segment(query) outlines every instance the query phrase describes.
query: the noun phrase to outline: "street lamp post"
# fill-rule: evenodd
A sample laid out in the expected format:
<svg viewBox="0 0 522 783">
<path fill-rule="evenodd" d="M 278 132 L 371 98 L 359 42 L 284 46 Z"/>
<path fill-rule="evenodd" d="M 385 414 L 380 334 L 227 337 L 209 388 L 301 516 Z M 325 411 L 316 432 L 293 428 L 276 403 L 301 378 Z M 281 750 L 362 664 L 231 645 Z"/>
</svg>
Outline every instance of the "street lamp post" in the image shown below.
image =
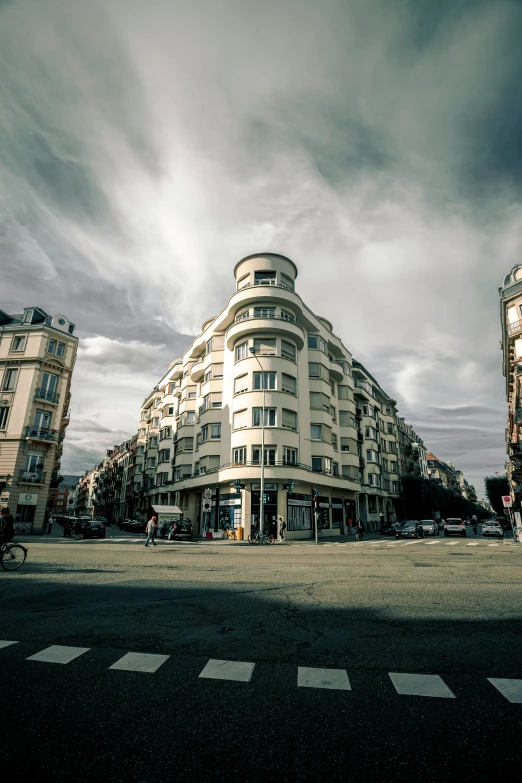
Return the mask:
<svg viewBox="0 0 522 783">
<path fill-rule="evenodd" d="M 262 401 L 262 418 L 261 422 L 262 426 L 261 449 L 261 466 L 260 489 L 260 507 L 259 530 L 260 543 L 263 532 L 264 512 L 264 479 L 265 457 L 265 390 L 264 371 L 260 361 L 253 347 L 250 347 L 250 353 L 256 358 L 261 370 L 261 381 L 263 394 Z"/>
</svg>

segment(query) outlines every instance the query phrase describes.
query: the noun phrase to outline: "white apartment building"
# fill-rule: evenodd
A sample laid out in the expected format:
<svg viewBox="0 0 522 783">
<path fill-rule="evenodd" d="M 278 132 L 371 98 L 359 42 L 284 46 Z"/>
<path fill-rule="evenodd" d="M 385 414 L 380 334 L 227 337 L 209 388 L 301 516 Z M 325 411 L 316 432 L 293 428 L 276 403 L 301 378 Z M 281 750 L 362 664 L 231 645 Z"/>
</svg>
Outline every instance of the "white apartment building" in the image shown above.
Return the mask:
<svg viewBox="0 0 522 783">
<path fill-rule="evenodd" d="M 370 530 L 378 527 L 381 513 L 388 519 L 396 519 L 395 502 L 399 495 L 398 450 L 394 403 L 337 337 L 329 320 L 312 312 L 294 289 L 298 268 L 286 257 L 274 254 L 255 254 L 244 259 L 235 266 L 236 289 L 221 314 L 204 322 L 201 334 L 182 357 L 171 364 L 166 375 L 144 401 L 138 434 L 135 482 L 142 513 L 152 505 L 178 505 L 193 522 L 196 533 L 208 529 L 218 531 L 227 520 L 233 526 L 243 525 L 246 537 L 259 524 L 262 412 L 264 407 L 265 455 L 264 528 L 277 532 L 277 516 L 285 518 L 289 539 L 313 536 L 312 490 L 317 490 L 323 535 L 336 535 L 349 519 L 362 518 Z M 210 512 L 203 508 L 203 491 L 210 490 Z M 234 485 L 238 480 L 243 486 L 238 492 Z"/>
<path fill-rule="evenodd" d="M 39 307 L 28 307 L 20 314 L 10 315 L 0 310 L 0 507 L 8 507 L 15 517 L 17 525 L 37 533 L 42 531 L 47 507 L 58 485 L 57 481 L 65 429 L 69 422 L 70 384 L 76 357 L 78 340 L 74 335 L 74 325 L 63 315 L 50 316 Z"/>
</svg>

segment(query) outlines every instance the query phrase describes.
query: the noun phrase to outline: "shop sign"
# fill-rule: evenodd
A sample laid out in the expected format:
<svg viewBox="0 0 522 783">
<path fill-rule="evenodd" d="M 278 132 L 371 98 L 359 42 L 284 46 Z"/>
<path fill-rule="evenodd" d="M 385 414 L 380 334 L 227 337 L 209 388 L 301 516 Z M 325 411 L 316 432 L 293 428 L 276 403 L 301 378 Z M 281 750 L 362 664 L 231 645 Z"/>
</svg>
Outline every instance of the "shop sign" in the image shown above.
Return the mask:
<svg viewBox="0 0 522 783">
<path fill-rule="evenodd" d="M 288 506 L 298 506 L 311 507 L 312 505 L 312 500 L 288 499 Z"/>
<path fill-rule="evenodd" d="M 343 505 L 341 504 L 332 503 L 331 506 L 334 509 L 342 509 L 343 507 Z"/>
<path fill-rule="evenodd" d="M 320 502 L 319 504 L 318 502 L 318 507 L 321 508 L 328 508 L 330 507 L 330 503 L 326 502 Z"/>
<path fill-rule="evenodd" d="M 277 483 L 265 483 L 264 486 L 264 490 L 265 492 L 272 491 L 277 491 L 278 486 Z M 252 491 L 260 491 L 261 489 L 261 485 L 262 484 L 258 483 L 256 484 L 252 484 Z"/>
<path fill-rule="evenodd" d="M 235 498 L 231 499 L 220 500 L 219 505 L 220 507 L 225 506 L 240 506 L 241 504 L 241 498 Z"/>
<path fill-rule="evenodd" d="M 18 505 L 26 505 L 33 506 L 37 505 L 38 498 L 38 494 L 28 493 L 20 493 L 19 496 Z"/>
</svg>

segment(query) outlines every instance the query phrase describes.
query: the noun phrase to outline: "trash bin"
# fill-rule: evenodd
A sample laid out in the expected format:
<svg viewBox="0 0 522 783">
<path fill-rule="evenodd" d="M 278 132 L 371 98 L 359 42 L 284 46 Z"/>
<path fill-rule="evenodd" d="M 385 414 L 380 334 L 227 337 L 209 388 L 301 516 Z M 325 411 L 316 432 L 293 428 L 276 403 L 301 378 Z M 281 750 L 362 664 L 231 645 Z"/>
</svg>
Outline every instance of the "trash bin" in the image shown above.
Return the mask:
<svg viewBox="0 0 522 783">
<path fill-rule="evenodd" d="M 237 529 L 237 540 L 242 541 L 244 540 L 244 528 L 241 526 L 240 525 Z"/>
</svg>

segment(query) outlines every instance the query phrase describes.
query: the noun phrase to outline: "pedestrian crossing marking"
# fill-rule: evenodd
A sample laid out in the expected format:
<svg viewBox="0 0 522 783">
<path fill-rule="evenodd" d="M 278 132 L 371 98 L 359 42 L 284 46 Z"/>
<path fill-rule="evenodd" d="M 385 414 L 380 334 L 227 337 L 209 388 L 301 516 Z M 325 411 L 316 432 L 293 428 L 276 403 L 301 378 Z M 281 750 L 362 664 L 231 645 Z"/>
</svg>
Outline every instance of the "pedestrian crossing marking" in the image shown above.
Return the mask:
<svg viewBox="0 0 522 783">
<path fill-rule="evenodd" d="M 233 661 L 210 659 L 200 674 L 199 678 L 219 679 L 246 682 L 250 682 L 255 665 L 254 663 Z"/>
<path fill-rule="evenodd" d="M 460 544 L 462 542 L 456 541 L 452 541 L 454 542 L 450 542 L 446 543 L 446 546 L 456 546 Z"/>
<path fill-rule="evenodd" d="M 470 542 L 472 543 L 467 543 L 467 546 L 479 546 L 479 543 L 477 542 Z"/>
<path fill-rule="evenodd" d="M 497 543 L 492 543 L 487 545 L 489 547 L 497 547 L 500 545 Z"/>
<path fill-rule="evenodd" d="M 110 669 L 130 671 L 152 673 L 156 672 L 159 668 L 171 656 L 167 655 L 136 653 L 129 652 L 109 667 Z"/>
<path fill-rule="evenodd" d="M 83 654 L 87 652 L 91 648 L 76 647 L 56 645 L 52 645 L 36 654 L 27 658 L 27 660 L 31 660 L 43 662 L 49 662 L 53 663 L 66 664 Z"/>
<path fill-rule="evenodd" d="M 351 690 L 351 686 L 349 680 L 346 670 L 340 669 L 330 669 L 303 667 L 298 667 L 298 687 L 317 688 L 340 690 Z"/>
<path fill-rule="evenodd" d="M 443 698 L 456 698 L 440 676 L 436 675 L 415 674 L 403 673 L 389 673 L 389 676 L 398 694 L 403 695 L 432 697 Z"/>
<path fill-rule="evenodd" d="M 439 544 L 442 542 L 436 541 L 426 541 L 428 542 L 423 542 L 427 545 L 432 545 Z"/>
<path fill-rule="evenodd" d="M 511 703 L 522 704 L 522 679 L 506 679 L 488 678 L 489 682 Z"/>
<path fill-rule="evenodd" d="M 16 641 L 0 640 L 0 649 L 6 648 L 7 647 L 19 643 Z"/>
</svg>

